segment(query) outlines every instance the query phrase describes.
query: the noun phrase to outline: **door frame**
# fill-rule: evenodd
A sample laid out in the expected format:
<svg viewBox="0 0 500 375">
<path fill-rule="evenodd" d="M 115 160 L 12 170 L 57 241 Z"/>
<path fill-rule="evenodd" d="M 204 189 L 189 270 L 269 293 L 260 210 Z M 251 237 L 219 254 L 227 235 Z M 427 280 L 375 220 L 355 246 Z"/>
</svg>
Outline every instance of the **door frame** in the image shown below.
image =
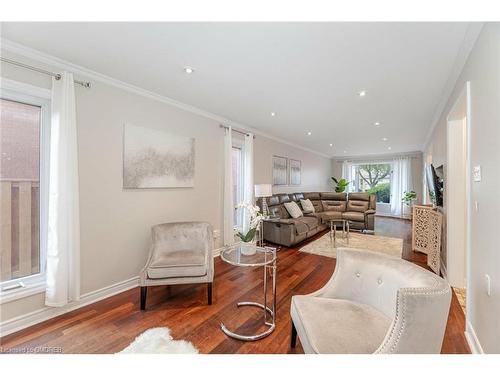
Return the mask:
<svg viewBox="0 0 500 375">
<path fill-rule="evenodd" d="M 472 175 L 471 146 L 471 131 L 472 127 L 471 106 L 471 94 L 470 81 L 467 81 L 457 98 L 447 117 L 447 159 L 449 150 L 449 140 L 448 127 L 455 121 L 460 120 L 460 117 L 456 117 L 457 107 L 461 105 L 465 107 L 466 128 L 465 135 L 466 139 L 465 148 L 465 165 L 466 169 L 465 174 L 465 194 L 466 198 L 465 205 L 466 213 L 465 224 L 466 228 L 465 233 L 465 283 L 466 291 L 470 291 L 471 253 L 471 249 L 472 245 L 471 241 L 472 203 Z M 470 312 L 469 298 L 466 298 L 466 332 L 468 325 L 467 312 Z M 449 228 L 447 225 L 447 238 L 449 238 Z M 448 262 L 449 252 L 447 254 L 447 264 Z"/>
</svg>

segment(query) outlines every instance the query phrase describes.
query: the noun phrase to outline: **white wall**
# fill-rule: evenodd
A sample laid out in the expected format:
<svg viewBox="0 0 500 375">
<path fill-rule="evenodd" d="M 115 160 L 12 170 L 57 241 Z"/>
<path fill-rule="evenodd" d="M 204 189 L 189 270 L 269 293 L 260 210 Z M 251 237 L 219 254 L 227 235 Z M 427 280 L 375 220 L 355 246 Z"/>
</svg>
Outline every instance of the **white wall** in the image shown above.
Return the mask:
<svg viewBox="0 0 500 375">
<path fill-rule="evenodd" d="M 92 81 L 92 89 L 76 86 L 80 188 L 81 234 L 81 287 L 84 294 L 137 276 L 145 262 L 148 250 L 150 227 L 155 224 L 168 221 L 201 220 L 210 222 L 215 229 L 222 229 L 223 131 L 216 121 L 140 95 L 100 82 Z M 158 129 L 163 129 L 176 134 L 194 137 L 196 141 L 195 188 L 132 190 L 123 190 L 122 185 L 122 130 L 125 123 Z M 302 161 L 302 185 L 294 188 L 283 188 L 277 191 L 326 190 L 331 171 L 330 159 L 310 152 L 257 135 L 255 142 L 255 183 L 271 183 L 271 158 L 273 154 L 291 157 Z M 1 305 L 1 322 L 42 308 L 44 299 L 43 293 Z M 2 77 L 49 89 L 52 83 L 48 77 L 2 63 Z M 52 70 L 59 70 L 2 50 L 4 56 Z"/>
<path fill-rule="evenodd" d="M 257 137 L 254 142 L 255 178 L 255 184 L 268 183 L 272 182 L 272 164 L 268 161 L 272 160 L 273 155 L 290 158 L 301 161 L 301 166 L 302 170 L 300 186 L 273 186 L 273 193 L 286 193 L 316 191 L 332 191 L 331 183 L 329 183 L 331 175 L 331 163 L 330 159 L 281 143 L 278 143 L 268 138 L 262 137 Z"/>
<path fill-rule="evenodd" d="M 500 253 L 498 247 L 500 200 L 498 190 L 500 179 L 499 167 L 500 159 L 500 23 L 486 23 L 473 48 L 442 113 L 428 145 L 424 152 L 424 159 L 436 165 L 446 164 L 447 145 L 446 138 L 447 125 L 446 118 L 468 80 L 471 85 L 471 157 L 472 166 L 480 165 L 482 170 L 482 182 L 472 182 L 472 202 L 478 202 L 479 211 L 471 210 L 471 249 L 467 290 L 468 308 L 467 314 L 469 337 L 476 335 L 485 353 L 500 353 L 500 326 L 499 322 L 500 310 Z M 485 274 L 491 276 L 492 288 L 491 296 L 486 295 Z"/>
</svg>

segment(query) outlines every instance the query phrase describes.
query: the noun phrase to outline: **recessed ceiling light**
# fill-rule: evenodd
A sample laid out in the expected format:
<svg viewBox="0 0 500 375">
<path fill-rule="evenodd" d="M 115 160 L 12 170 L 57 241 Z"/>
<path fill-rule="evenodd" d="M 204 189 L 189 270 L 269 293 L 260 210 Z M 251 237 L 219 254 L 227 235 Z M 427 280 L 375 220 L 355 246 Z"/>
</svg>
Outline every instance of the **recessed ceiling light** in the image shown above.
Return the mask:
<svg viewBox="0 0 500 375">
<path fill-rule="evenodd" d="M 384 141 L 384 142 L 388 140 L 388 138 L 384 137 L 383 136 L 382 141 Z"/>
<path fill-rule="evenodd" d="M 392 148 L 390 146 L 386 149 L 391 150 Z"/>
<path fill-rule="evenodd" d="M 274 116 L 275 118 L 276 114 L 275 112 L 271 112 L 270 114 L 273 118 Z"/>
<path fill-rule="evenodd" d="M 363 90 L 361 91 L 357 94 L 361 97 L 367 96 L 365 95 L 367 94 L 366 90 Z"/>
<path fill-rule="evenodd" d="M 194 71 L 195 70 L 191 67 L 188 66 L 184 67 L 184 69 L 185 73 L 190 74 L 192 74 Z"/>
<path fill-rule="evenodd" d="M 333 147 L 333 144 L 331 143 L 328 145 L 331 147 Z"/>
<path fill-rule="evenodd" d="M 345 151 L 344 149 L 343 153 L 347 153 L 346 149 Z"/>
<path fill-rule="evenodd" d="M 376 126 L 380 126 L 380 122 L 375 122 L 374 125 Z"/>
<path fill-rule="evenodd" d="M 309 131 L 307 134 L 308 136 L 312 135 L 312 132 Z"/>
</svg>

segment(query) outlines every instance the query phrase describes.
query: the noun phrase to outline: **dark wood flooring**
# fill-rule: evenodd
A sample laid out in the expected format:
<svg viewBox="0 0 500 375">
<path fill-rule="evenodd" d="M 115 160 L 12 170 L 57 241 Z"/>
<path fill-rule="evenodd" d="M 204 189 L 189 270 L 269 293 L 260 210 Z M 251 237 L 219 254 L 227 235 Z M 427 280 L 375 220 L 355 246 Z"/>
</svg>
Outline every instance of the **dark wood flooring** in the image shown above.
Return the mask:
<svg viewBox="0 0 500 375">
<path fill-rule="evenodd" d="M 277 313 L 277 329 L 268 337 L 256 342 L 243 342 L 226 337 L 219 328 L 221 322 L 243 334 L 252 334 L 266 329 L 261 325 L 262 310 L 249 307 L 237 308 L 236 302 L 242 300 L 262 300 L 262 268 L 253 270 L 229 265 L 217 258 L 215 262 L 214 301 L 213 306 L 207 306 L 206 285 L 159 287 L 153 287 L 148 290 L 147 311 L 139 311 L 139 288 L 133 289 L 2 338 L 0 344 L 3 349 L 16 348 L 52 347 L 61 348 L 63 353 L 114 353 L 123 349 L 138 335 L 148 328 L 168 326 L 174 338 L 191 341 L 203 353 L 303 353 L 300 342 L 294 350 L 289 348 L 291 325 L 289 312 L 291 297 L 296 294 L 307 294 L 320 288 L 331 276 L 335 266 L 335 259 L 297 252 L 297 248 L 281 248 L 278 254 Z M 411 227 L 409 221 L 377 217 L 375 234 L 404 238 L 403 258 L 426 267 L 426 255 L 411 252 Z M 464 335 L 465 317 L 454 294 L 452 302 L 442 353 L 470 353 Z"/>
</svg>

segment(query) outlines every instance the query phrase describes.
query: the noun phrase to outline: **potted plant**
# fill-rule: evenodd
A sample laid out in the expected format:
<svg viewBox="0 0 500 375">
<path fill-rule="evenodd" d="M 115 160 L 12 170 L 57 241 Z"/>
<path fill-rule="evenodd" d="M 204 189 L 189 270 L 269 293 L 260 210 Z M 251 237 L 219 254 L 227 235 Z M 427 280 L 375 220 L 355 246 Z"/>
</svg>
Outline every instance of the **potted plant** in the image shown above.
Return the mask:
<svg viewBox="0 0 500 375">
<path fill-rule="evenodd" d="M 236 209 L 244 209 L 249 217 L 250 219 L 250 223 L 248 231 L 245 233 L 240 232 L 239 230 L 235 230 L 236 235 L 240 238 L 242 242 L 246 243 L 255 242 L 255 236 L 258 228 L 263 218 L 263 214 L 260 211 L 260 207 L 256 206 L 244 202 L 237 204 Z M 253 254 L 248 254 L 248 250 L 246 255 L 251 255 Z M 255 254 L 255 248 L 253 252 Z"/>
<path fill-rule="evenodd" d="M 331 177 L 331 178 L 335 183 L 336 184 L 335 188 L 335 192 L 340 193 L 344 192 L 349 184 L 350 182 L 343 178 L 342 178 L 338 180 L 334 177 Z"/>
<path fill-rule="evenodd" d="M 412 206 L 414 201 L 417 199 L 417 195 L 415 191 L 411 190 L 413 191 L 405 191 L 403 196 L 402 201 L 406 206 L 410 207 Z M 403 212 L 402 213 L 403 215 Z"/>
</svg>

